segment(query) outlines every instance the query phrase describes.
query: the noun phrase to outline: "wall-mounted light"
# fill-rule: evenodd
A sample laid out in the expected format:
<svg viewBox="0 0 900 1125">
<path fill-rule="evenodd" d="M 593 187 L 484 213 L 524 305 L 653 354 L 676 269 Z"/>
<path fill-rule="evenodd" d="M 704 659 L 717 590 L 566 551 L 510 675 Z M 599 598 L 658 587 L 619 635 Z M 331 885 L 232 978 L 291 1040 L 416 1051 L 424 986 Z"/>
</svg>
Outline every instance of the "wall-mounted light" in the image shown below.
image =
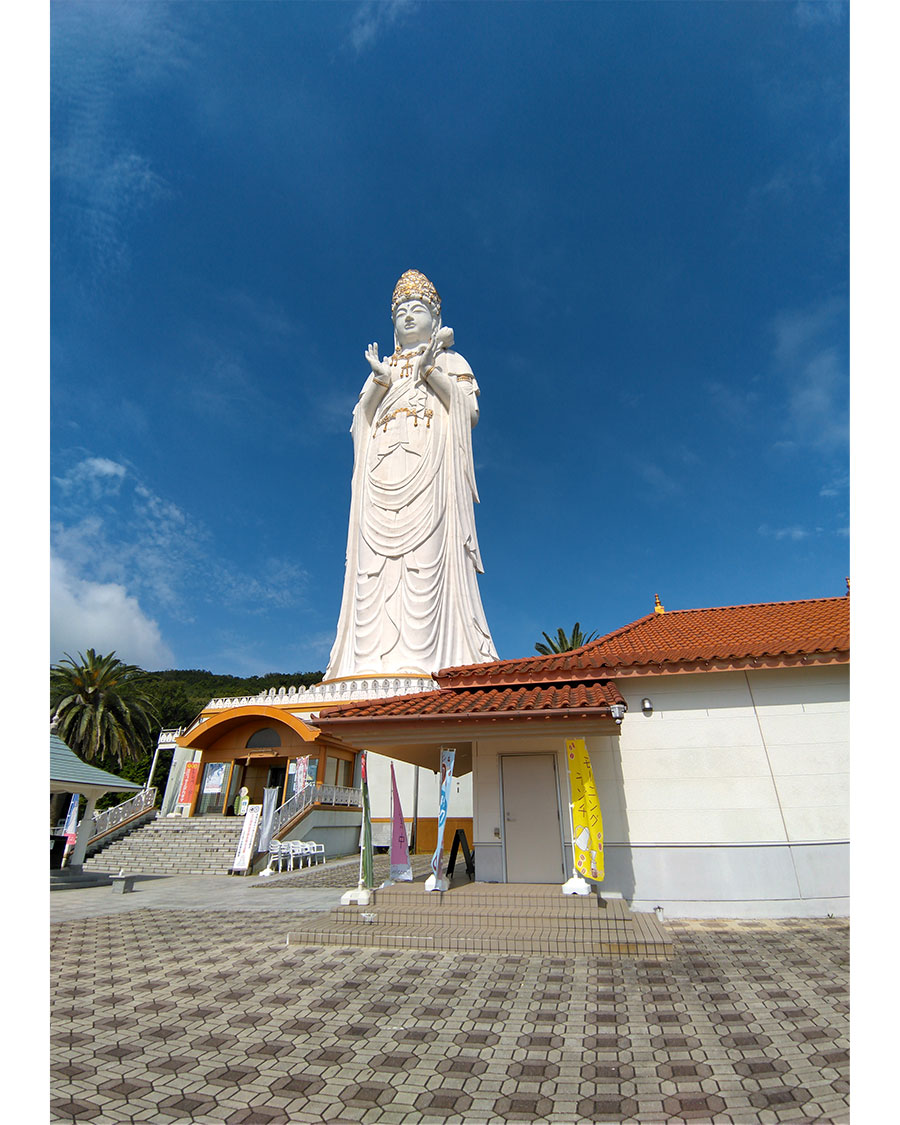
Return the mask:
<svg viewBox="0 0 900 1125">
<path fill-rule="evenodd" d="M 626 712 L 626 707 L 622 704 L 612 704 L 610 707 L 611 714 L 617 724 L 621 724 L 622 721 Z"/>
<path fill-rule="evenodd" d="M 641 699 L 641 705 L 642 713 L 646 715 L 651 715 L 653 712 L 653 706 L 652 701 L 648 696 Z"/>
</svg>

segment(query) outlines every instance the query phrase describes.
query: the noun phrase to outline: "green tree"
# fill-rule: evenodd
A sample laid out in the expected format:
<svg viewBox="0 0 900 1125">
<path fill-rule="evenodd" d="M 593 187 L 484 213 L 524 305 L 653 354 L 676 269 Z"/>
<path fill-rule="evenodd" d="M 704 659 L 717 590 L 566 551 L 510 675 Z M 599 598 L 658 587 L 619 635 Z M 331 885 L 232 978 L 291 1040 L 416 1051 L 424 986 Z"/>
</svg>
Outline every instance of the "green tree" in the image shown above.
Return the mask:
<svg viewBox="0 0 900 1125">
<path fill-rule="evenodd" d="M 562 627 L 558 628 L 556 640 L 552 639 L 546 632 L 541 632 L 547 643 L 539 642 L 535 644 L 536 651 L 544 656 L 573 650 L 591 641 L 597 635 L 595 631 L 588 635 L 584 635 L 578 622 L 576 622 L 569 636 Z"/>
<path fill-rule="evenodd" d="M 68 653 L 60 663 L 51 667 L 51 716 L 56 720 L 58 736 L 85 761 L 116 761 L 120 767 L 127 761 L 136 762 L 146 757 L 151 746 L 153 725 L 158 722 L 154 707 L 143 690 L 146 673 L 137 666 L 125 664 L 112 653 L 104 656 L 89 648 L 76 662 Z"/>
</svg>

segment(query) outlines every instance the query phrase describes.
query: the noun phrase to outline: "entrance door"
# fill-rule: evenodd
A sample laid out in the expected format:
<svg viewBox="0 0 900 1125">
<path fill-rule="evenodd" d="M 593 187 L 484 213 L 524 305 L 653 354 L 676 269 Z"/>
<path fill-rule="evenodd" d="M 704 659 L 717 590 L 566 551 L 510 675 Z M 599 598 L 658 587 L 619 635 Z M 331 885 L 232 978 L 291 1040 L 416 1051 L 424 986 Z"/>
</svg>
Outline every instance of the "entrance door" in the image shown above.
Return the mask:
<svg viewBox="0 0 900 1125">
<path fill-rule="evenodd" d="M 507 881 L 511 883 L 554 883 L 564 881 L 561 832 L 555 756 L 550 754 L 501 755 L 501 764 Z"/>
</svg>

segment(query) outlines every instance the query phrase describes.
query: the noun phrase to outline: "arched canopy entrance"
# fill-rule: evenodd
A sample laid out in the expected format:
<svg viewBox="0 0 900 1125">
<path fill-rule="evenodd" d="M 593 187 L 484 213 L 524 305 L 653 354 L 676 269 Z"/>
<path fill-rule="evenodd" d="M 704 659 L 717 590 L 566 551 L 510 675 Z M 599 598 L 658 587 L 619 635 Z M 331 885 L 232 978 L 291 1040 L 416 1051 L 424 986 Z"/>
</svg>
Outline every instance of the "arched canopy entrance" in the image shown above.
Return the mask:
<svg viewBox="0 0 900 1125">
<path fill-rule="evenodd" d="M 207 718 L 176 740 L 177 744 L 194 751 L 193 760 L 186 765 L 180 804 L 190 805 L 190 815 L 232 814 L 244 788 L 250 804 L 262 804 L 265 789 L 279 789 L 278 805 L 284 803 L 295 792 L 298 760 L 308 758 L 308 778 L 311 783 L 352 787 L 355 779 L 357 751 L 334 736 L 324 735 L 317 727 L 281 708 L 264 705 L 245 705 L 227 709 Z"/>
</svg>

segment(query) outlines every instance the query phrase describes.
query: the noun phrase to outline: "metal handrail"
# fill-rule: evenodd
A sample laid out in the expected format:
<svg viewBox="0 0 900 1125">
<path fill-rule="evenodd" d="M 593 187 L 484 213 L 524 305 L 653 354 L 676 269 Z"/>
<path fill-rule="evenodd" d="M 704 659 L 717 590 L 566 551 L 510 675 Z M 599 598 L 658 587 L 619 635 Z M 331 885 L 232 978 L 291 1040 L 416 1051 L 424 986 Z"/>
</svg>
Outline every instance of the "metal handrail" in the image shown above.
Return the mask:
<svg viewBox="0 0 900 1125">
<path fill-rule="evenodd" d="M 131 819 L 155 807 L 157 792 L 157 788 L 153 788 L 141 790 L 138 794 L 116 806 L 110 808 L 99 813 L 95 813 L 93 817 L 92 834 L 89 839 L 89 843 Z"/>
<path fill-rule="evenodd" d="M 362 789 L 324 785 L 310 785 L 292 796 L 283 804 L 274 811 L 273 834 L 275 834 L 286 824 L 308 808 L 315 804 L 338 806 L 362 806 Z"/>
</svg>

